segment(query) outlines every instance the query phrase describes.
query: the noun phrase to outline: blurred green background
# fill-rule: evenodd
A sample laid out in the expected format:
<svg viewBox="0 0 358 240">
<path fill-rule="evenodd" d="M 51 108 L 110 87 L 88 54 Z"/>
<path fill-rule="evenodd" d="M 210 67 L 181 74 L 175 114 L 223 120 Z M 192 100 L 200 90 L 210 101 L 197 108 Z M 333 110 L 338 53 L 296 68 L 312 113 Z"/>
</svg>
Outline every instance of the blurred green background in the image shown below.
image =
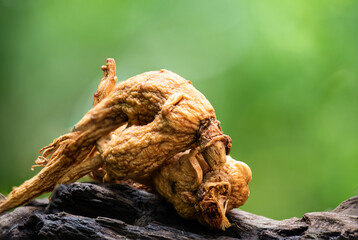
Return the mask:
<svg viewBox="0 0 358 240">
<path fill-rule="evenodd" d="M 233 141 L 232 156 L 247 163 L 252 168 L 251 196 L 242 209 L 276 219 L 302 216 L 304 212 L 329 210 L 358 192 L 358 2 L 354 0 L 244 1 L 92 1 L 0 0 L 0 114 L 0 192 L 7 194 L 10 190 L 35 174 L 30 169 L 39 149 L 70 129 L 91 107 L 93 94 L 102 75 L 100 68 L 108 57 L 116 58 L 118 64 L 117 76 L 121 80 L 149 70 L 169 69 L 190 80 L 212 103 L 225 133 L 231 136 Z"/>
</svg>

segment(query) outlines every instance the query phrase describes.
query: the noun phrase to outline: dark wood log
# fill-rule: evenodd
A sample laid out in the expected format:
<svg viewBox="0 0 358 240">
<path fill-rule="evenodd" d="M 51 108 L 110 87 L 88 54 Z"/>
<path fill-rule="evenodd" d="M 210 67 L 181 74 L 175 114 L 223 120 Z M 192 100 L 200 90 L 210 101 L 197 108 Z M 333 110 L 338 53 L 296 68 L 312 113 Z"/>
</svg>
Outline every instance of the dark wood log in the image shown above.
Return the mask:
<svg viewBox="0 0 358 240">
<path fill-rule="evenodd" d="M 46 199 L 34 200 L 25 206 L 17 208 L 13 211 L 0 216 L 0 239 L 140 239 L 358 239 L 358 196 L 353 197 L 342 203 L 335 210 L 328 212 L 317 212 L 304 214 L 303 218 L 294 218 L 278 221 L 235 209 L 230 212 L 228 217 L 233 226 L 225 231 L 210 229 L 194 221 L 184 220 L 178 216 L 172 206 L 159 196 L 142 190 L 135 189 L 125 184 L 110 184 L 75 183 L 67 185 L 59 185 L 52 194 L 51 202 Z"/>
</svg>

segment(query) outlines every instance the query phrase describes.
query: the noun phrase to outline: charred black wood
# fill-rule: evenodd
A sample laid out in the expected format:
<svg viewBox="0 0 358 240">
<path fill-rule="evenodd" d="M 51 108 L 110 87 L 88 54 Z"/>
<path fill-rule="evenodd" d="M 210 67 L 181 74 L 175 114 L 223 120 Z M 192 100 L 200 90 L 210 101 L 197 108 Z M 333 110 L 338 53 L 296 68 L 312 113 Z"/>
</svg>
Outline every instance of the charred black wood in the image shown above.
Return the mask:
<svg viewBox="0 0 358 240">
<path fill-rule="evenodd" d="M 294 218 L 278 221 L 239 210 L 233 210 L 227 215 L 232 225 L 227 231 L 209 229 L 194 221 L 185 220 L 179 217 L 172 206 L 164 199 L 155 194 L 133 188 L 125 184 L 110 184 L 75 183 L 71 184 L 58 186 L 53 193 L 50 202 L 46 199 L 34 200 L 25 206 L 17 208 L 13 211 L 0 216 L 0 239 L 49 239 L 53 240 L 60 239 L 358 239 L 358 196 L 353 197 L 342 203 L 335 210 L 328 212 L 319 212 L 307 213 L 301 218 Z"/>
</svg>

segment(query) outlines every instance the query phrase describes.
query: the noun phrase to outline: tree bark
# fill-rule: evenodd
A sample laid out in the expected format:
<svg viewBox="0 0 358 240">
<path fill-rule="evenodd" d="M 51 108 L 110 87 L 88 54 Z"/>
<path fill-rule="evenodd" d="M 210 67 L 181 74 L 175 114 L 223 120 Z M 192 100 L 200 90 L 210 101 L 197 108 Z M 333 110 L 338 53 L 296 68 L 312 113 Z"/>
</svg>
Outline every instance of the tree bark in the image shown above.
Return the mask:
<svg viewBox="0 0 358 240">
<path fill-rule="evenodd" d="M 228 216 L 232 226 L 225 231 L 210 229 L 194 221 L 186 220 L 179 217 L 172 206 L 163 199 L 155 194 L 133 188 L 125 184 L 110 184 L 74 183 L 67 185 L 59 185 L 53 193 L 50 202 L 46 199 L 34 200 L 25 206 L 17 208 L 13 211 L 0 216 L 0 239 L 135 239 L 358 239 L 358 196 L 353 197 L 342 203 L 335 210 L 328 212 L 319 212 L 307 213 L 301 218 L 293 218 L 279 221 L 256 215 L 236 209 L 231 211 Z"/>
</svg>

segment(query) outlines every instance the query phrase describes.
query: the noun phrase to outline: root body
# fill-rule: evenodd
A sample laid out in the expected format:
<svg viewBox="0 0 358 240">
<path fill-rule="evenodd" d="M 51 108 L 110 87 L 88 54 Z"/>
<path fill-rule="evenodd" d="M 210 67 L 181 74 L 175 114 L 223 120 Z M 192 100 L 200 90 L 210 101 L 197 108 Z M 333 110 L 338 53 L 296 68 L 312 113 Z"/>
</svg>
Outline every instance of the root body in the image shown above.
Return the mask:
<svg viewBox="0 0 358 240">
<path fill-rule="evenodd" d="M 186 80 L 178 75 L 166 70 L 147 72 L 133 77 L 116 85 L 116 66 L 113 59 L 107 59 L 106 66 L 102 66 L 104 75 L 94 96 L 93 106 L 74 127 L 72 131 L 54 140 L 52 144 L 41 149 L 42 154 L 35 162 L 44 167 L 41 172 L 12 191 L 7 200 L 0 200 L 0 213 L 25 203 L 45 192 L 52 191 L 55 186 L 62 183 L 70 183 L 89 173 L 95 178 L 104 181 L 112 181 L 120 179 L 145 179 L 150 182 L 153 176 L 156 187 L 161 194 L 171 201 L 183 217 L 191 217 L 199 211 L 192 206 L 199 206 L 204 196 L 197 197 L 196 193 L 202 184 L 208 172 L 219 171 L 215 174 L 220 175 L 221 171 L 227 175 L 231 165 L 226 158 L 231 146 L 231 139 L 222 132 L 220 125 L 216 118 L 214 110 L 209 101 Z M 238 204 L 225 202 L 225 211 L 220 210 L 224 217 L 227 206 L 234 207 Z M 181 212 L 181 207 L 190 202 L 190 207 L 186 210 Z M 199 221 L 208 224 L 202 217 L 198 217 Z M 168 186 L 168 180 L 176 183 Z M 169 193 L 168 189 L 176 191 Z M 223 223 L 227 227 L 228 223 Z"/>
</svg>

